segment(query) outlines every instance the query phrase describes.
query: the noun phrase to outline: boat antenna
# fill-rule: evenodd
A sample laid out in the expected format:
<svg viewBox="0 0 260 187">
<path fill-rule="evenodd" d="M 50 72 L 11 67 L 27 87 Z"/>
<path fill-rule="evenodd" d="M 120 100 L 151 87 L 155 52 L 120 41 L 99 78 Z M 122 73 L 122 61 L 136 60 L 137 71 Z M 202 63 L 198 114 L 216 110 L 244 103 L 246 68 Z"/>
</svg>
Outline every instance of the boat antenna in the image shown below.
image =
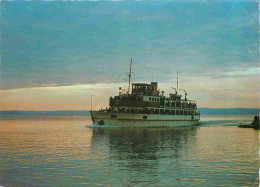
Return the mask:
<svg viewBox="0 0 260 187">
<path fill-rule="evenodd" d="M 128 76 L 129 78 L 128 92 L 128 96 L 130 93 L 130 85 L 131 79 L 131 75 L 132 71 L 131 73 L 132 62 L 132 58 L 131 57 L 130 67 L 130 71 Z"/>
<path fill-rule="evenodd" d="M 179 72 L 177 72 L 177 89 L 176 93 L 178 93 L 179 87 L 178 89 L 179 79 Z"/>
</svg>

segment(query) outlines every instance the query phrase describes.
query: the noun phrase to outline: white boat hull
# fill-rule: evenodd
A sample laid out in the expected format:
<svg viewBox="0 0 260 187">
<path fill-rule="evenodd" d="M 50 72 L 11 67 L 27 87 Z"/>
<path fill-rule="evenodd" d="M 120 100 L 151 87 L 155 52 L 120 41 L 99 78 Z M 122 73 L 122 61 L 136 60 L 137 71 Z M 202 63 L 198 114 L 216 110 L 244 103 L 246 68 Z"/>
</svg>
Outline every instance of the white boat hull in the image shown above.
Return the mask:
<svg viewBox="0 0 260 187">
<path fill-rule="evenodd" d="M 198 115 L 193 116 L 191 115 L 167 115 L 149 114 L 145 114 L 123 113 L 115 113 L 105 112 L 95 111 L 91 111 L 91 117 L 94 124 L 104 125 L 109 126 L 133 127 L 173 127 L 190 126 L 199 124 L 200 116 Z"/>
</svg>

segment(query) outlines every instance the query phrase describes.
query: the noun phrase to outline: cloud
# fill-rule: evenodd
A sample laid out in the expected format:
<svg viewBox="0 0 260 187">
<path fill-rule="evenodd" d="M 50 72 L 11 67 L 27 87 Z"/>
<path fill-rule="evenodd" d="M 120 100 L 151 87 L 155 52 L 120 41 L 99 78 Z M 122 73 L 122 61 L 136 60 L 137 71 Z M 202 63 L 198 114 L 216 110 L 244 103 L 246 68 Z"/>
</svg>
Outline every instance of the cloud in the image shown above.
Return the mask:
<svg viewBox="0 0 260 187">
<path fill-rule="evenodd" d="M 161 77 L 158 81 L 166 81 L 171 74 L 180 70 L 185 76 L 204 74 L 206 68 L 208 73 L 234 71 L 239 67 L 256 67 L 259 59 L 258 44 L 258 7 L 251 3 L 243 2 L 196 2 L 192 3 L 178 2 L 161 2 L 152 3 L 133 2 L 111 3 L 101 2 L 95 5 L 91 3 L 70 5 L 64 4 L 44 4 L 45 8 L 38 11 L 41 4 L 14 4 L 3 7 L 2 58 L 1 89 L 5 89 L 21 87 L 40 86 L 46 84 L 69 85 L 77 83 L 87 84 L 92 83 L 113 82 L 117 76 L 124 72 L 132 56 L 137 63 L 134 67 L 136 80 L 150 80 L 151 74 Z"/>
<path fill-rule="evenodd" d="M 94 94 L 94 109 L 104 108 L 108 106 L 109 97 L 113 96 L 118 94 L 118 88 L 122 87 L 127 89 L 128 85 L 126 81 L 125 83 L 92 84 L 88 84 L 65 86 L 55 86 L 43 87 L 25 88 L 6 90 L 0 90 L 1 101 L 0 110 L 88 110 L 90 107 L 90 96 Z M 256 108 L 260 107 L 259 93 L 260 93 L 258 81 L 259 77 L 242 77 L 238 79 L 234 77 L 226 78 L 215 78 L 202 76 L 200 77 L 194 77 L 189 79 L 181 77 L 180 80 L 180 88 L 185 89 L 188 93 L 188 99 L 197 100 L 199 107 L 214 107 L 218 108 L 233 107 L 243 107 Z M 166 83 L 159 82 L 159 88 L 166 91 L 167 94 L 174 91 L 170 88 L 176 86 L 175 80 L 170 80 Z"/>
</svg>

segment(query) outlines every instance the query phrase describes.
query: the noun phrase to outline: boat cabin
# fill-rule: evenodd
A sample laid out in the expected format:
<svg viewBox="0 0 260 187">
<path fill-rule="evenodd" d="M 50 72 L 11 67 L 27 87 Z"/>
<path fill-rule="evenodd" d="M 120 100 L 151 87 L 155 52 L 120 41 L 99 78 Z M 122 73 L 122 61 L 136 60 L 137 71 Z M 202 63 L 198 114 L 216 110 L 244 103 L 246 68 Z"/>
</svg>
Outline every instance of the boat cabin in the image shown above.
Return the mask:
<svg viewBox="0 0 260 187">
<path fill-rule="evenodd" d="M 132 84 L 132 93 L 130 94 L 137 95 L 141 95 L 154 96 L 158 96 L 159 94 L 158 87 L 158 83 L 156 82 L 151 82 L 151 84 L 140 83 L 136 83 Z"/>
</svg>

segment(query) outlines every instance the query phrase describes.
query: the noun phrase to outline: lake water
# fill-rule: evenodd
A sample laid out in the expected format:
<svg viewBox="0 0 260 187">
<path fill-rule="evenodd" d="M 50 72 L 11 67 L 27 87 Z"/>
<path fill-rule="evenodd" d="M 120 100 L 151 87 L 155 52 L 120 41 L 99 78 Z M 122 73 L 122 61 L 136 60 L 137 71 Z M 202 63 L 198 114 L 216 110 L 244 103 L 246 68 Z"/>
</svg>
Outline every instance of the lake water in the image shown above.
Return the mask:
<svg viewBox="0 0 260 187">
<path fill-rule="evenodd" d="M 259 186 L 259 130 L 238 128 L 237 124 L 249 124 L 254 116 L 202 116 L 201 125 L 196 127 L 176 128 L 89 128 L 85 126 L 92 124 L 89 116 L 84 117 L 62 116 L 64 117 L 48 116 L 0 116 L 0 186 L 89 186 L 95 185 L 106 186 L 182 186 L 186 185 L 209 186 Z"/>
</svg>

